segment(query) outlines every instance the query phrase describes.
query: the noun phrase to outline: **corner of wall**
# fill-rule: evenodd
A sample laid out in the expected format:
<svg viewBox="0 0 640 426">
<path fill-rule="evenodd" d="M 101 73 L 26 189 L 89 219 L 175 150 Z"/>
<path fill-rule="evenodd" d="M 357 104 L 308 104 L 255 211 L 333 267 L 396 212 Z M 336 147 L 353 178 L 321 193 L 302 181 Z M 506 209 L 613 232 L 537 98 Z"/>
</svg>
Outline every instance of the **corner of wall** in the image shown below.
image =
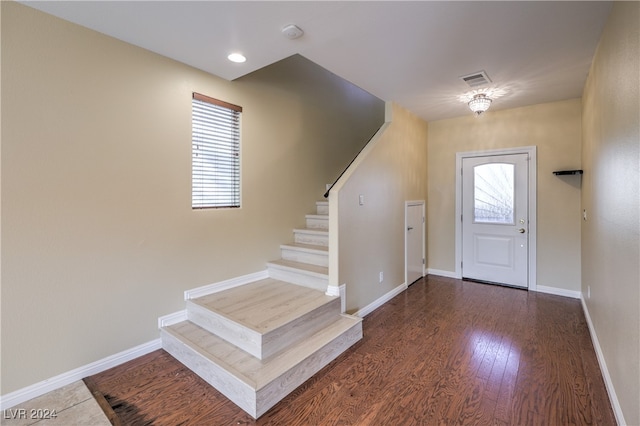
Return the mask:
<svg viewBox="0 0 640 426">
<path fill-rule="evenodd" d="M 385 102 L 385 123 L 389 123 L 392 122 L 393 118 L 394 103 L 390 101 L 386 101 L 388 102 Z"/>
</svg>

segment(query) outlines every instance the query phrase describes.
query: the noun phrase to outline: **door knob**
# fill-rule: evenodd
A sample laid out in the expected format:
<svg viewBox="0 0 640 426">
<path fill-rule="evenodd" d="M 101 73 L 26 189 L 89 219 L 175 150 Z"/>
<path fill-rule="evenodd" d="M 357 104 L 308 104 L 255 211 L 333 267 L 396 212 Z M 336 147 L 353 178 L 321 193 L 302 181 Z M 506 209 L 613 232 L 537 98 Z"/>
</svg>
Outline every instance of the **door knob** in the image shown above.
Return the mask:
<svg viewBox="0 0 640 426">
<path fill-rule="evenodd" d="M 414 228 L 410 226 L 410 227 L 407 228 L 408 231 L 415 229 Z"/>
<path fill-rule="evenodd" d="M 520 233 L 525 233 L 525 229 L 523 228 L 521 228 L 517 231 Z"/>
</svg>

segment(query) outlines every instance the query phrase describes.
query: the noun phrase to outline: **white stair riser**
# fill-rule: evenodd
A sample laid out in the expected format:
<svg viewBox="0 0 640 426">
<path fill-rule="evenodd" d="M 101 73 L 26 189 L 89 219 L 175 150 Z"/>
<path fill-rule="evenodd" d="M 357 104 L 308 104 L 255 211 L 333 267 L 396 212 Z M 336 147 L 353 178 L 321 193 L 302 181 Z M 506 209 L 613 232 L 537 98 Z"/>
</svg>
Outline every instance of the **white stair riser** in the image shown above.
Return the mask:
<svg viewBox="0 0 640 426">
<path fill-rule="evenodd" d="M 313 252 L 298 250 L 294 247 L 281 247 L 281 255 L 282 259 L 288 260 L 315 265 L 319 266 L 328 267 L 328 252 Z"/>
<path fill-rule="evenodd" d="M 294 230 L 294 242 L 302 244 L 318 245 L 328 247 L 328 234 L 322 234 L 312 233 L 306 232 L 302 230 Z"/>
<path fill-rule="evenodd" d="M 277 379 L 266 385 L 258 391 L 257 400 L 257 417 L 259 417 L 290 393 L 306 381 L 357 342 L 362 339 L 362 324 L 359 322 L 348 330 L 338 336 L 319 350 L 291 369 Z"/>
<path fill-rule="evenodd" d="M 329 213 L 329 207 L 328 202 L 317 202 L 316 205 L 316 213 L 319 215 L 328 215 Z"/>
<path fill-rule="evenodd" d="M 187 301 L 187 319 L 197 325 L 214 334 L 232 344 L 249 353 L 259 359 L 263 359 L 262 348 L 262 335 L 259 333 L 213 312 L 191 301 Z"/>
<path fill-rule="evenodd" d="M 340 299 L 337 298 L 332 301 L 279 328 L 263 336 L 263 357 L 268 358 L 295 344 L 299 343 L 332 323 L 341 312 L 341 306 Z"/>
<path fill-rule="evenodd" d="M 312 216 L 307 216 L 306 219 L 306 226 L 307 228 L 318 229 L 323 229 L 327 230 L 329 226 L 328 216 L 324 217 L 319 217 L 318 215 L 314 215 Z"/>
<path fill-rule="evenodd" d="M 255 418 L 257 418 L 256 402 L 256 394 L 254 389 L 228 372 L 222 367 L 213 362 L 206 357 L 200 354 L 198 350 L 186 344 L 165 329 L 161 329 L 162 348 L 240 407 L 243 410 Z"/>
<path fill-rule="evenodd" d="M 269 275 L 271 278 L 303 286 L 325 292 L 328 285 L 328 276 L 319 276 L 314 274 L 310 274 L 303 270 L 296 270 L 284 269 L 273 266 L 275 265 L 268 264 L 267 266 Z"/>
</svg>

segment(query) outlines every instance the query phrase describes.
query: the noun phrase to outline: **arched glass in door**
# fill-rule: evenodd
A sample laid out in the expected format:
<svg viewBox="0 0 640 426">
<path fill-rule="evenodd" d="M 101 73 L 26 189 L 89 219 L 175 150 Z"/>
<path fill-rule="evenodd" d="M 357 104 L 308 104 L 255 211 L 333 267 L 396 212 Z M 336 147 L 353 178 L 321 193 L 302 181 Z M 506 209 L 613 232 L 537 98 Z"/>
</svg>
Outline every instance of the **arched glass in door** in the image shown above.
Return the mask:
<svg viewBox="0 0 640 426">
<path fill-rule="evenodd" d="M 503 163 L 491 163 L 479 165 L 474 167 L 474 223 L 505 224 L 514 225 L 514 165 Z"/>
</svg>

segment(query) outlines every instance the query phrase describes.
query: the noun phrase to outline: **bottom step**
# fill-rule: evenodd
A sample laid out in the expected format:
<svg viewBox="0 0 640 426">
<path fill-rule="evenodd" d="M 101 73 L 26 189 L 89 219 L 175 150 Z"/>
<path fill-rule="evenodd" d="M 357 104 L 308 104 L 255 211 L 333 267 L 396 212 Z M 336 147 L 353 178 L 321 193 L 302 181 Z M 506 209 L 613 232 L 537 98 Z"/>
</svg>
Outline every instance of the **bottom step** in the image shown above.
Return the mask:
<svg viewBox="0 0 640 426">
<path fill-rule="evenodd" d="M 362 319 L 348 315 L 341 315 L 338 320 L 300 343 L 266 360 L 260 360 L 254 357 L 190 322 L 186 321 L 161 329 L 162 345 L 165 350 L 214 387 L 242 409 L 255 418 L 259 417 L 321 369 L 362 338 Z"/>
</svg>

